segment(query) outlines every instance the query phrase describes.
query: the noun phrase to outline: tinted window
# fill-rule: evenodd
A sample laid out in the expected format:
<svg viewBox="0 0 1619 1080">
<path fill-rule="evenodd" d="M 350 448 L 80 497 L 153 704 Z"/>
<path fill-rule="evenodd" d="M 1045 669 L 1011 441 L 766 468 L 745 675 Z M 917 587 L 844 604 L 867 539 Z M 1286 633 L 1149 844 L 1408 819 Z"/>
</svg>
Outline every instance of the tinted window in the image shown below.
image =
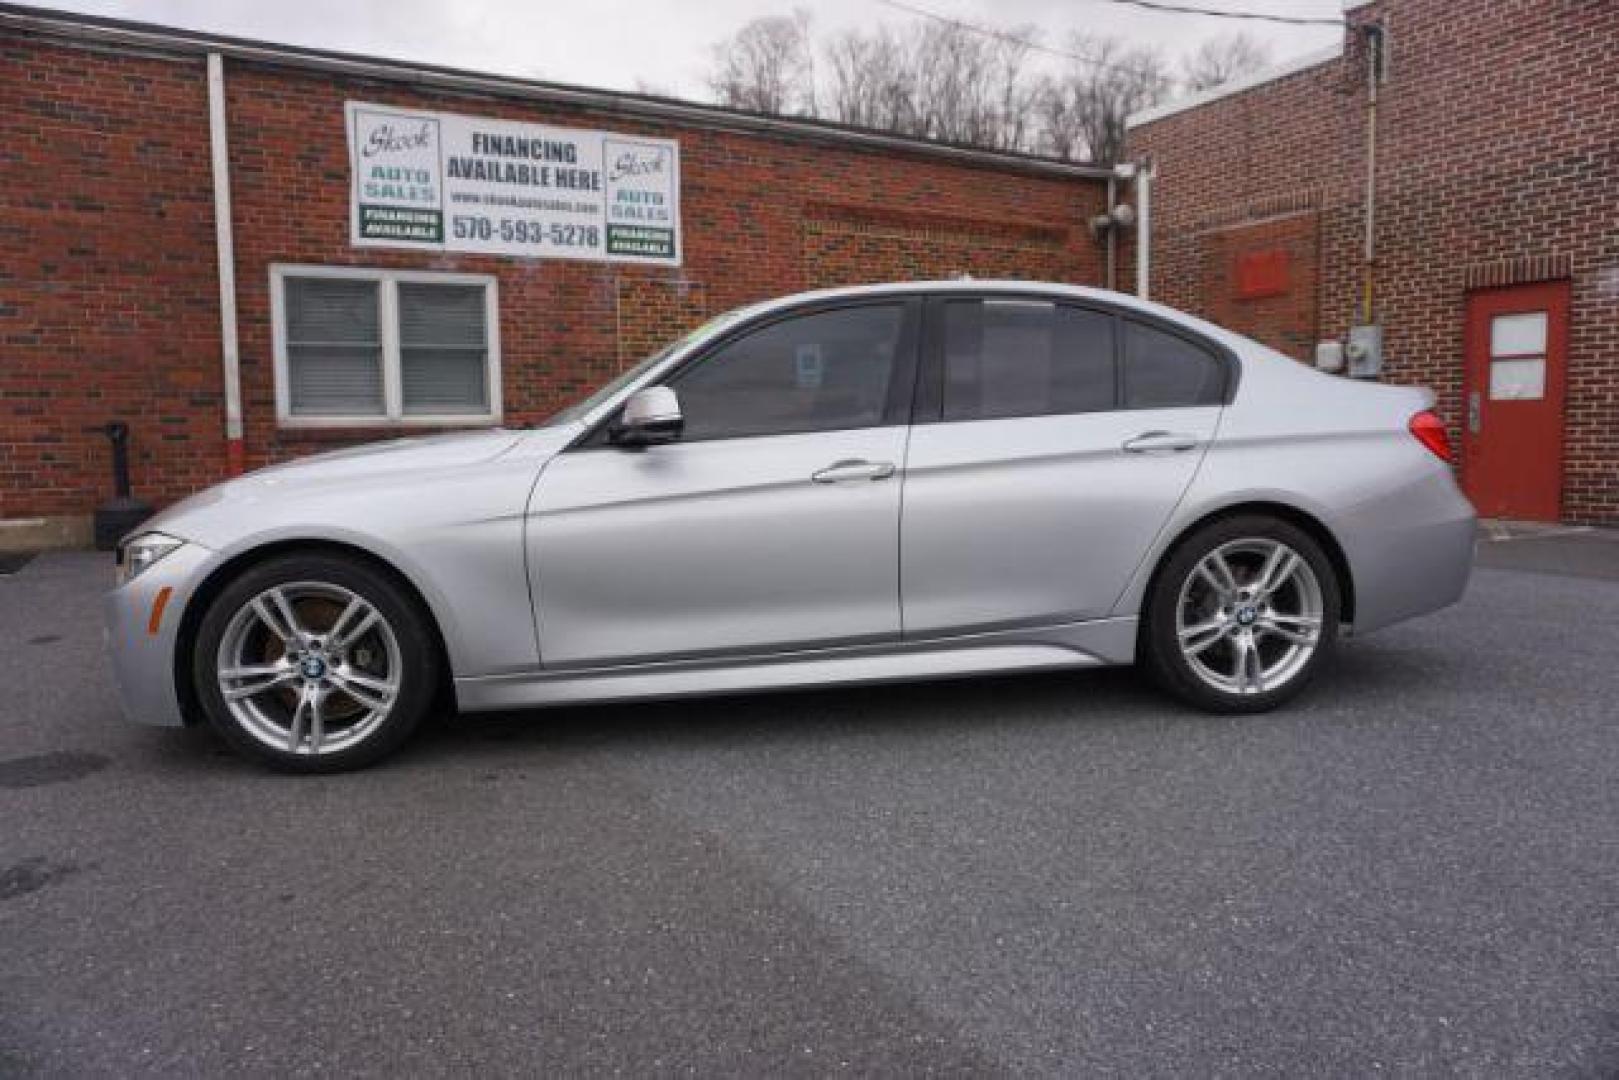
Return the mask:
<svg viewBox="0 0 1619 1080">
<path fill-rule="evenodd" d="M 901 305 L 872 305 L 828 311 L 779 321 L 727 345 L 678 376 L 671 384 L 677 389 L 685 422 L 683 439 L 697 440 L 864 427 L 881 423 L 894 369 L 903 315 Z"/>
<path fill-rule="evenodd" d="M 1182 338 L 1147 325 L 1131 321 L 1126 323 L 1125 340 L 1124 393 L 1125 405 L 1130 408 L 1155 408 L 1218 404 L 1223 400 L 1225 369 L 1221 361 L 1209 351 Z"/>
<path fill-rule="evenodd" d="M 962 420 L 1088 412 L 1115 407 L 1114 319 L 1108 314 L 1042 302 L 988 300 L 946 303 L 944 310 L 944 341 L 945 363 L 944 419 Z"/>
</svg>

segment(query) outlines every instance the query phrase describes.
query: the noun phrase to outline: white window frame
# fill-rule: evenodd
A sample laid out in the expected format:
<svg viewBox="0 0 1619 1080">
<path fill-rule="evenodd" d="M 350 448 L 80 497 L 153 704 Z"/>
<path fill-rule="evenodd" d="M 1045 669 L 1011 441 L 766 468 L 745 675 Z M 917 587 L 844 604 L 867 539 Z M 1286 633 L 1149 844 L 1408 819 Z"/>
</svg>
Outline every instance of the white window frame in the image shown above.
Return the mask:
<svg viewBox="0 0 1619 1080">
<path fill-rule="evenodd" d="M 504 416 L 499 329 L 498 280 L 495 275 L 360 267 L 299 264 L 271 264 L 270 271 L 271 314 L 277 423 L 282 428 L 320 428 L 477 427 L 498 425 Z M 374 281 L 378 284 L 379 316 L 383 368 L 384 414 L 299 416 L 292 413 L 284 291 L 286 278 L 322 278 Z M 405 414 L 403 410 L 402 376 L 397 285 L 401 283 L 476 285 L 484 288 L 486 328 L 486 373 L 489 407 L 484 413 Z"/>
</svg>

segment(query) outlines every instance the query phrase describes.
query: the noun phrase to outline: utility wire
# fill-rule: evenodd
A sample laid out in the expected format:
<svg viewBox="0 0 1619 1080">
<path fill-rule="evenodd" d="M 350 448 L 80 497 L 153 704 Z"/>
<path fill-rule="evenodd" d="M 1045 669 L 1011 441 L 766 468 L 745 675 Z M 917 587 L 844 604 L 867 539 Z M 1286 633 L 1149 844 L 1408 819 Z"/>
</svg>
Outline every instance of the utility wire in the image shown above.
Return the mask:
<svg viewBox="0 0 1619 1080">
<path fill-rule="evenodd" d="M 1197 15 L 1220 18 L 1269 22 L 1293 25 L 1316 25 L 1340 27 L 1344 24 L 1342 19 L 1324 17 L 1290 16 L 1256 12 L 1212 9 L 1169 3 L 1162 0 L 1092 0 L 1092 2 L 1102 2 L 1135 7 L 1159 13 Z"/>
<path fill-rule="evenodd" d="M 885 5 L 939 23 L 999 40 L 1050 55 L 1094 66 L 1098 68 L 1117 71 L 1138 76 L 1156 74 L 1146 70 L 1102 59 L 1098 57 L 1048 46 L 1018 35 L 939 14 L 899 0 L 878 0 Z"/>
</svg>

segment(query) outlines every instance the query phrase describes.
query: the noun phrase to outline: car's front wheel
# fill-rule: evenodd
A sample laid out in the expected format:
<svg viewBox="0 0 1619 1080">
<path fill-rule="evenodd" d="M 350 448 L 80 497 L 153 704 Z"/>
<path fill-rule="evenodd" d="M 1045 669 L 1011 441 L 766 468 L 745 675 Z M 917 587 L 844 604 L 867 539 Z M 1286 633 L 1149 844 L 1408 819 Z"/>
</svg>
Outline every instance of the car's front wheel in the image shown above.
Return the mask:
<svg viewBox="0 0 1619 1080">
<path fill-rule="evenodd" d="M 1338 637 L 1341 593 L 1332 563 L 1309 533 L 1288 522 L 1263 516 L 1239 516 L 1215 522 L 1193 533 L 1174 549 L 1155 579 L 1146 603 L 1143 636 L 1144 661 L 1160 683 L 1181 699 L 1207 710 L 1221 712 L 1257 712 L 1272 708 L 1299 693 L 1326 660 Z"/>
<path fill-rule="evenodd" d="M 227 584 L 213 600 L 199 625 L 193 659 L 194 688 L 208 720 L 234 749 L 274 767 L 296 772 L 330 772 L 367 766 L 395 749 L 411 735 L 431 706 L 438 680 L 438 655 L 425 618 L 411 596 L 387 575 L 360 561 L 324 553 L 293 553 L 258 563 Z"/>
</svg>

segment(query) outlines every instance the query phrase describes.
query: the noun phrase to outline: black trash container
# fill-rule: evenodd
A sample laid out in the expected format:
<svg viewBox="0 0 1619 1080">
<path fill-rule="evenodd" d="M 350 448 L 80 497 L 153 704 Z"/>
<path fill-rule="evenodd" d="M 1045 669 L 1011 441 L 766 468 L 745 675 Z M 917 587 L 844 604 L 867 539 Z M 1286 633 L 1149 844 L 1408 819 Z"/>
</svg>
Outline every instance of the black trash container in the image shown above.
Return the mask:
<svg viewBox="0 0 1619 1080">
<path fill-rule="evenodd" d="M 122 421 L 113 421 L 95 430 L 105 435 L 111 442 L 114 497 L 97 507 L 94 516 L 94 533 L 95 545 L 98 550 L 109 551 L 115 548 L 119 540 L 151 516 L 153 511 L 150 505 L 132 496 L 129 469 L 129 425 Z"/>
</svg>

